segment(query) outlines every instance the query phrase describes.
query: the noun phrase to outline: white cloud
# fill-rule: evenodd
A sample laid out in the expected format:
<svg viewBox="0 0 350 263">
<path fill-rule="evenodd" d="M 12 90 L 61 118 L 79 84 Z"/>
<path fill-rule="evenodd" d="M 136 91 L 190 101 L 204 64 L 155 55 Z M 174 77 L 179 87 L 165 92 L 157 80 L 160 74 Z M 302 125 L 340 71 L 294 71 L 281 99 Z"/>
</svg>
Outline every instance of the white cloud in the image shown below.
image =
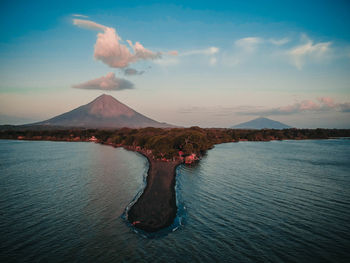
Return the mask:
<svg viewBox="0 0 350 263">
<path fill-rule="evenodd" d="M 216 54 L 221 50 L 217 47 L 208 47 L 210 48 L 200 49 L 192 50 L 181 53 L 180 56 L 184 56 L 197 55 L 214 55 Z"/>
<path fill-rule="evenodd" d="M 170 66 L 174 66 L 179 64 L 180 62 L 179 58 L 167 57 L 168 58 L 164 58 L 160 60 L 155 60 L 154 63 L 160 66 L 166 66 L 164 67 Z"/>
<path fill-rule="evenodd" d="M 242 38 L 235 41 L 232 52 L 225 52 L 221 57 L 220 61 L 225 65 L 230 67 L 234 67 L 238 65 L 242 64 L 250 60 L 254 59 L 254 54 L 256 54 L 255 50 L 256 51 L 259 45 L 265 42 L 263 38 L 257 37 L 245 37 L 247 38 Z"/>
<path fill-rule="evenodd" d="M 143 59 L 145 60 L 150 59 L 154 59 L 161 58 L 161 52 L 156 52 L 156 53 L 144 48 L 142 44 L 138 42 L 137 41 L 134 45 L 130 40 L 127 40 L 128 43 L 133 50 L 134 52 L 134 59 L 136 60 Z"/>
<path fill-rule="evenodd" d="M 235 41 L 235 45 L 240 48 L 246 52 L 251 53 L 255 51 L 258 45 L 262 43 L 263 41 L 263 39 L 259 37 L 245 37 L 247 38 L 242 38 Z"/>
<path fill-rule="evenodd" d="M 180 53 L 179 56 L 181 57 L 196 56 L 200 56 L 209 57 L 208 63 L 212 66 L 217 64 L 217 59 L 216 55 L 220 52 L 220 49 L 217 47 L 208 47 L 210 48 L 198 49 L 192 50 Z"/>
<path fill-rule="evenodd" d="M 273 115 L 288 115 L 305 112 L 318 112 L 331 111 L 350 112 L 350 103 L 336 103 L 332 98 L 328 97 L 322 97 L 317 99 L 317 103 L 311 100 L 306 100 L 285 106 L 283 106 L 276 108 L 256 110 L 251 110 L 239 112 L 239 114 L 246 115 L 266 115 L 264 116 Z"/>
<path fill-rule="evenodd" d="M 289 55 L 291 59 L 293 64 L 300 70 L 303 68 L 304 64 L 308 61 L 320 61 L 325 58 L 330 49 L 332 42 L 322 42 L 314 44 L 313 41 L 305 36 L 302 37 L 305 39 L 305 43 L 301 45 L 295 47 L 288 51 L 288 55 Z"/>
<path fill-rule="evenodd" d="M 217 61 L 217 57 L 216 56 L 220 51 L 221 50 L 217 47 L 208 47 L 210 48 L 197 49 L 186 51 L 180 53 L 177 51 L 171 51 L 161 54 L 167 55 L 171 55 L 169 56 L 165 56 L 160 60 L 156 60 L 153 62 L 161 66 L 172 66 L 176 65 L 180 63 L 182 59 L 184 59 L 187 57 L 195 56 L 204 58 L 209 65 L 216 65 Z M 192 64 L 194 60 L 191 59 Z M 195 61 L 199 60 L 197 59 L 197 57 Z"/>
<path fill-rule="evenodd" d="M 73 88 L 82 89 L 87 89 L 106 90 L 116 90 L 133 89 L 134 87 L 133 83 L 125 79 L 117 78 L 113 72 L 110 72 L 105 76 L 95 79 L 79 84 L 72 86 Z"/>
<path fill-rule="evenodd" d="M 158 59 L 162 57 L 162 52 L 154 52 L 149 50 L 144 47 L 141 43 L 137 42 L 134 45 L 129 39 L 127 42 L 132 50 L 133 54 L 126 45 L 121 43 L 121 39 L 114 28 L 109 27 L 96 23 L 92 21 L 79 19 L 73 19 L 73 24 L 78 26 L 82 28 L 103 31 L 97 34 L 97 40 L 95 45 L 94 56 L 97 60 L 100 60 L 111 67 L 116 68 L 122 68 L 126 67 L 130 64 L 142 60 L 153 60 Z M 173 50 L 171 54 L 176 54 Z"/>
<path fill-rule="evenodd" d="M 97 40 L 95 45 L 94 56 L 97 60 L 100 60 L 111 67 L 116 68 L 120 68 L 127 67 L 130 62 L 134 62 L 135 60 L 134 56 L 129 50 L 126 45 L 120 44 L 121 39 L 113 28 L 107 27 L 103 33 L 98 33 Z"/>
<path fill-rule="evenodd" d="M 75 17 L 88 18 L 88 16 L 80 14 L 73 14 L 71 15 Z"/>
<path fill-rule="evenodd" d="M 73 19 L 73 24 L 79 27 L 86 29 L 101 31 L 105 31 L 107 28 L 107 27 L 89 20 L 77 19 Z"/>
<path fill-rule="evenodd" d="M 275 39 L 273 38 L 269 39 L 269 42 L 277 46 L 280 46 L 285 44 L 291 41 L 290 40 L 290 39 L 286 37 L 284 38 L 279 39 Z"/>
<path fill-rule="evenodd" d="M 336 107 L 336 104 L 332 98 L 328 97 L 321 97 L 319 98 L 318 99 L 318 100 L 324 108 L 332 108 Z"/>
</svg>

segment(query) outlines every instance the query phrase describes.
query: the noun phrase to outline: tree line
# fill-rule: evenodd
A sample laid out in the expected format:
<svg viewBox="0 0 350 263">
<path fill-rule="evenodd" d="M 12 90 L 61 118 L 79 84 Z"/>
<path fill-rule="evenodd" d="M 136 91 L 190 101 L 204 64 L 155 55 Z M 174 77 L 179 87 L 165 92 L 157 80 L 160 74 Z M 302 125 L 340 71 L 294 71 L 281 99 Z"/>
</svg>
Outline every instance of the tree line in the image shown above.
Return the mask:
<svg viewBox="0 0 350 263">
<path fill-rule="evenodd" d="M 118 146 L 124 146 L 146 150 L 150 150 L 155 158 L 161 158 L 170 159 L 179 155 L 179 152 L 185 156 L 191 154 L 202 155 L 216 144 L 229 142 L 248 141 L 264 141 L 294 139 L 325 139 L 335 137 L 350 137 L 350 129 L 297 129 L 293 128 L 280 130 L 270 129 L 255 130 L 243 129 L 203 128 L 198 127 L 165 129 L 159 128 L 143 128 L 137 129 L 125 128 L 113 130 L 83 129 L 45 129 L 42 127 L 38 129 L 7 129 L 0 130 L 0 139 L 48 140 L 57 141 L 88 141 L 94 136 L 97 138 L 98 142 Z"/>
</svg>

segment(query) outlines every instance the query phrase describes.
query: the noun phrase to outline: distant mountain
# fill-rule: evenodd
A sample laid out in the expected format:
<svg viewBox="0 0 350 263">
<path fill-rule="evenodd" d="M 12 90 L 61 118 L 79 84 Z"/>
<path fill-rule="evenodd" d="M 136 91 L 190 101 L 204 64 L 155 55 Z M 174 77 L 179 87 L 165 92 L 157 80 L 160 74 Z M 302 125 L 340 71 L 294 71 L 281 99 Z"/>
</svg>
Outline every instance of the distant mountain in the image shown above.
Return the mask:
<svg viewBox="0 0 350 263">
<path fill-rule="evenodd" d="M 231 127 L 231 128 L 238 129 L 262 129 L 266 128 L 271 129 L 284 129 L 291 128 L 291 126 L 289 126 L 280 122 L 269 119 L 267 118 L 261 117 L 250 121 L 242 123 L 239 124 Z"/>
<path fill-rule="evenodd" d="M 74 127 L 95 128 L 116 128 L 127 127 L 131 128 L 154 127 L 164 128 L 167 127 L 175 127 L 172 125 L 158 122 L 147 117 L 137 112 L 120 102 L 110 95 L 103 94 L 91 102 L 66 113 L 59 115 L 48 120 L 29 125 L 54 126 Z"/>
</svg>

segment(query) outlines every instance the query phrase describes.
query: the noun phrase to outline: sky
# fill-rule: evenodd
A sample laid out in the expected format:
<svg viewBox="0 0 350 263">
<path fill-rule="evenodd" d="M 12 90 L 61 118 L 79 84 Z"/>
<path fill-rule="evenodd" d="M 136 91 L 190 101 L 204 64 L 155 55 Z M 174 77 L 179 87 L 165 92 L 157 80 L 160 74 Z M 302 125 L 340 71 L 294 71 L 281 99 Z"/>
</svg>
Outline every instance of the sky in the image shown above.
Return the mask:
<svg viewBox="0 0 350 263">
<path fill-rule="evenodd" d="M 0 123 L 20 124 L 47 119 L 87 103 L 103 93 L 109 94 L 135 110 L 155 120 L 183 126 L 218 127 L 227 127 L 262 116 L 277 120 L 297 128 L 350 128 L 350 1 L 272 1 L 80 1 L 13 1 L 1 0 L 0 5 Z"/>
</svg>

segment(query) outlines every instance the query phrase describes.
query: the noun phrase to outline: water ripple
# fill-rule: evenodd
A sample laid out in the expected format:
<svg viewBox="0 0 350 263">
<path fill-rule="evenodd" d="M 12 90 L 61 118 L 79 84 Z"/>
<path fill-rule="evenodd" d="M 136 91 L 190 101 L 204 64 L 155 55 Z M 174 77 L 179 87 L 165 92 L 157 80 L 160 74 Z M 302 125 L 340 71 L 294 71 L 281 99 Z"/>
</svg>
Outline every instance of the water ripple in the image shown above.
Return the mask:
<svg viewBox="0 0 350 263">
<path fill-rule="evenodd" d="M 143 233 L 136 234 L 123 218 L 124 210 L 144 185 L 147 166 L 144 158 L 134 153 L 99 145 L 86 143 L 21 142 L 0 141 L 0 158 L 2 162 L 0 168 L 0 243 L 1 249 L 0 262 L 32 261 L 79 262 L 163 262 L 171 260 L 175 262 L 350 262 L 350 256 L 350 141 L 340 140 L 325 141 L 287 141 L 283 142 L 226 144 L 218 145 L 205 156 L 197 166 L 178 166 L 176 186 L 178 211 L 177 223 L 173 226 L 178 230 L 169 229 L 167 233 L 149 240 Z"/>
</svg>

